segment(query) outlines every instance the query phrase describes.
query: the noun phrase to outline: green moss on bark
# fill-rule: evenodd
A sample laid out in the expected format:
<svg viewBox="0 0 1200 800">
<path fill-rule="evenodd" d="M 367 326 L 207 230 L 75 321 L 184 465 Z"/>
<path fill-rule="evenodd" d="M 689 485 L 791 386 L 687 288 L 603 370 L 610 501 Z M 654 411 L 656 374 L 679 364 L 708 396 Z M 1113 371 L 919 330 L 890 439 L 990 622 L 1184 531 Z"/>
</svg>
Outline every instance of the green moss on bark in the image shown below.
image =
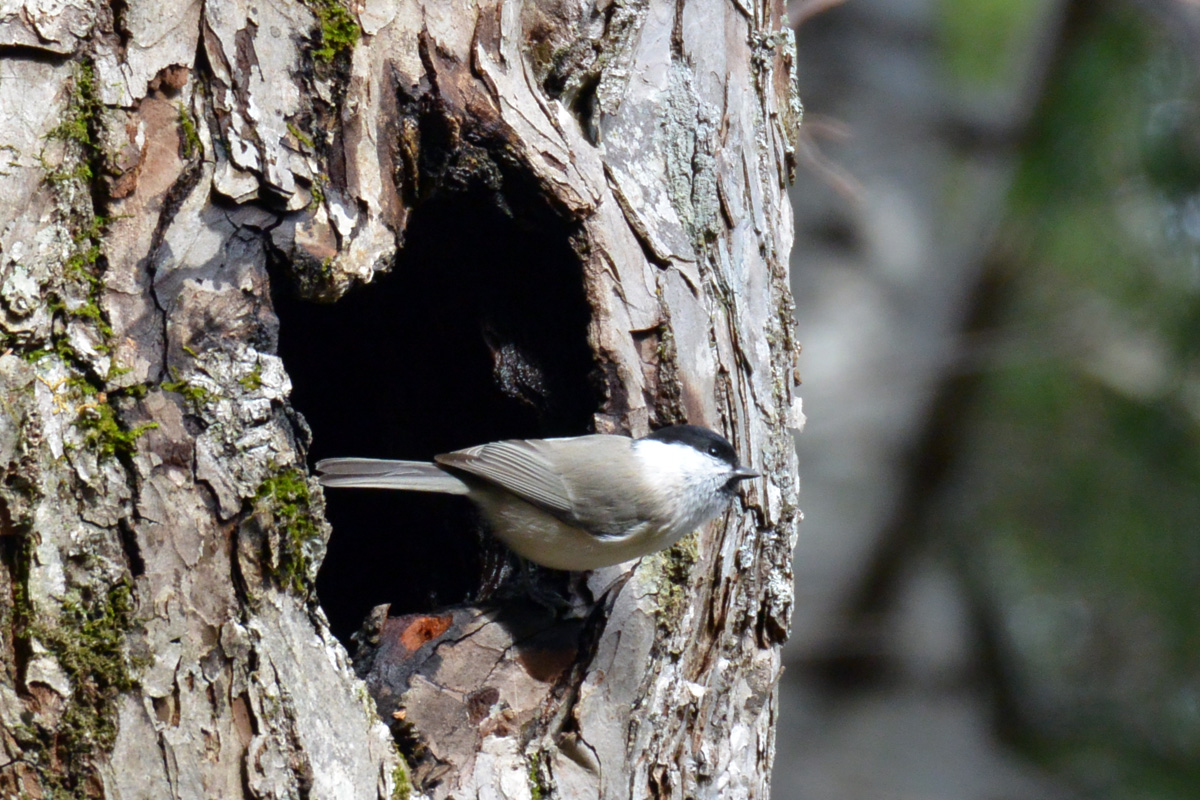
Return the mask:
<svg viewBox="0 0 1200 800">
<path fill-rule="evenodd" d="M 277 534 L 277 551 L 268 555 L 268 566 L 272 577 L 281 588 L 289 589 L 303 595 L 309 594 L 314 566 L 312 553 L 314 545 L 321 541 L 321 528 L 305 474 L 297 468 L 288 468 L 273 475 L 263 482 L 256 493 L 257 512 L 269 518 L 269 525 Z"/>
<path fill-rule="evenodd" d="M 357 43 L 361 35 L 361 29 L 348 9 L 337 0 L 309 0 L 308 4 L 316 15 L 320 25 L 319 32 L 320 36 L 319 45 L 311 52 L 315 60 L 328 63 L 332 61 L 341 53 L 350 51 Z"/>
<path fill-rule="evenodd" d="M 55 659 L 71 682 L 71 692 L 55 727 L 27 723 L 16 735 L 26 753 L 26 761 L 34 765 L 46 796 L 60 799 L 89 797 L 87 787 L 94 775 L 96 758 L 111 751 L 118 733 L 117 702 L 121 694 L 135 688 L 134 665 L 125 655 L 125 640 L 134 623 L 132 592 L 129 582 L 117 583 L 102 597 L 87 601 L 81 599 L 64 602 L 55 621 L 39 618 L 30 606 L 26 588 L 27 570 L 18 600 L 18 637 L 39 642 Z"/>
</svg>

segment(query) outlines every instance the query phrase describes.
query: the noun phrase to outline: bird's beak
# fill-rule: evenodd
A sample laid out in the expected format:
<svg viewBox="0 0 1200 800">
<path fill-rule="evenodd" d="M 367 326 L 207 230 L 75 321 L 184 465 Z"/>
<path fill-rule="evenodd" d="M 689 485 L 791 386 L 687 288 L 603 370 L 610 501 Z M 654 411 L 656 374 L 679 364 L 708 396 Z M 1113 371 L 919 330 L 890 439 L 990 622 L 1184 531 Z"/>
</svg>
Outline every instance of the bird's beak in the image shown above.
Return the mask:
<svg viewBox="0 0 1200 800">
<path fill-rule="evenodd" d="M 760 473 L 748 467 L 740 466 L 733 471 L 732 476 L 733 479 L 740 480 L 755 478 L 760 477 Z"/>
</svg>

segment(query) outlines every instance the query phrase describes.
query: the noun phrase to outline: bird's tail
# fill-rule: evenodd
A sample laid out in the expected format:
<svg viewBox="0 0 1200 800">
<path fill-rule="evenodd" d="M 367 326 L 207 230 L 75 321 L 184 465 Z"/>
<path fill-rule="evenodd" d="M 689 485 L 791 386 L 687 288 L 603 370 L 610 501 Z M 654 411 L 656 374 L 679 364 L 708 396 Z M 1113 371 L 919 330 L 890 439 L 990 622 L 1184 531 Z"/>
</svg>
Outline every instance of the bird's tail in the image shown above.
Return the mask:
<svg viewBox="0 0 1200 800">
<path fill-rule="evenodd" d="M 454 494 L 468 494 L 469 488 L 464 482 L 429 462 L 360 458 L 333 458 L 319 461 L 315 467 L 321 473 L 318 477 L 319 482 L 325 487 L 342 487 L 375 488 Z"/>
</svg>

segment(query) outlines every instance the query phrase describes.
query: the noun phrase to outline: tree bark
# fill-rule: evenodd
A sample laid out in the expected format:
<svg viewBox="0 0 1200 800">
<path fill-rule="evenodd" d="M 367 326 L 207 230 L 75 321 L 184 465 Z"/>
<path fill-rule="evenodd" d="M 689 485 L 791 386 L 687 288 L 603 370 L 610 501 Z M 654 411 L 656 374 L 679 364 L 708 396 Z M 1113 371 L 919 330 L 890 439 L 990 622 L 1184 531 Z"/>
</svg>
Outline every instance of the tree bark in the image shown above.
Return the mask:
<svg viewBox="0 0 1200 800">
<path fill-rule="evenodd" d="M 799 418 L 787 270 L 792 220 L 786 193 L 800 111 L 782 2 L 402 2 L 189 2 L 168 7 L 140 0 L 110 5 L 78 0 L 49 7 L 30 2 L 0 11 L 0 287 L 4 341 L 0 411 L 0 623 L 3 791 L 37 797 L 767 797 L 780 647 L 789 627 L 797 487 L 790 426 Z M 743 459 L 768 473 L 745 489 L 734 513 L 663 553 L 581 578 L 576 593 L 595 601 L 581 618 L 552 623 L 521 604 L 375 617 L 354 673 L 311 588 L 330 535 L 322 493 L 305 468 L 310 432 L 293 408 L 271 288 L 288 281 L 309 298 L 333 300 L 391 268 L 414 216 L 432 197 L 453 200 L 461 183 L 479 189 L 516 219 L 531 201 L 549 208 L 557 235 L 576 257 L 590 314 L 586 337 L 599 388 L 594 429 L 643 435 L 653 426 L 687 420 L 727 431 Z M 539 385 L 516 365 L 517 388 Z"/>
</svg>

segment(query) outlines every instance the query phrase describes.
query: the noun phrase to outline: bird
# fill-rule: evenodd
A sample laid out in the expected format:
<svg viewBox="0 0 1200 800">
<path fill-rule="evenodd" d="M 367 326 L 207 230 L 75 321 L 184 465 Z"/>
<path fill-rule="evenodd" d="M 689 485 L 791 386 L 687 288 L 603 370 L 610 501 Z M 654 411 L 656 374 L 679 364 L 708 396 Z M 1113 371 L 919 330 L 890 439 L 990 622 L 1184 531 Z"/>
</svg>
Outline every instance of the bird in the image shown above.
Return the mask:
<svg viewBox="0 0 1200 800">
<path fill-rule="evenodd" d="M 720 514 L 730 503 L 742 481 L 759 477 L 761 473 L 741 465 L 730 442 L 714 431 L 696 425 L 684 424 L 663 427 L 637 440 L 623 435 L 597 434 L 563 438 L 502 440 L 437 455 L 432 462 L 366 458 L 330 458 L 317 462 L 318 481 L 327 488 L 355 487 L 463 495 L 480 509 L 493 534 L 519 556 L 541 566 L 568 571 L 588 571 L 625 562 L 665 548 Z"/>
</svg>

